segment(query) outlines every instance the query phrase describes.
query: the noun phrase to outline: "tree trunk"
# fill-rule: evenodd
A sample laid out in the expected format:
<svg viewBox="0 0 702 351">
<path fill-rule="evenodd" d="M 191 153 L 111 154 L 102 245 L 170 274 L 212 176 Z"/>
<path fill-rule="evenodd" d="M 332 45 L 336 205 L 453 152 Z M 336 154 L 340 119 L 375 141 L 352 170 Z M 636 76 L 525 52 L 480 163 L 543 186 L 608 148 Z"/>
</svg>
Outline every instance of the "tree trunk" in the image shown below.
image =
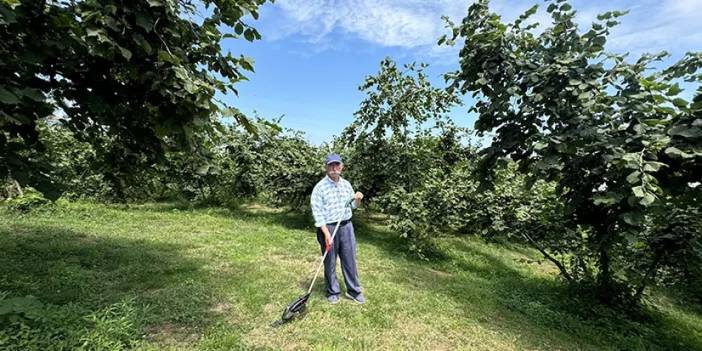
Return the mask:
<svg viewBox="0 0 702 351">
<path fill-rule="evenodd" d="M 610 260 L 606 247 L 601 247 L 599 250 L 599 258 L 598 262 L 599 270 L 597 278 L 598 284 L 601 287 L 606 288 L 611 285 L 611 281 Z"/>
<path fill-rule="evenodd" d="M 597 277 L 597 284 L 602 292 L 608 292 L 612 286 L 611 271 L 611 261 L 608 250 L 611 244 L 609 230 L 608 232 L 609 227 L 607 223 L 603 223 L 600 225 L 595 227 L 597 231 L 598 247 L 597 251 L 598 253 L 598 259 L 597 266 L 598 270 Z"/>
<path fill-rule="evenodd" d="M 527 234 L 523 232 L 519 233 L 535 248 L 546 258 L 557 266 L 564 278 L 570 282 L 573 281 L 572 277 L 567 271 L 564 265 L 559 261 L 546 252 L 544 248 L 542 247 Z"/>
<path fill-rule="evenodd" d="M 24 195 L 23 190 L 21 186 L 16 179 L 13 178 L 12 181 L 19 195 L 19 197 L 22 197 Z"/>
<path fill-rule="evenodd" d="M 201 201 L 205 201 L 206 198 L 203 183 L 202 181 L 198 179 L 197 181 L 198 187 L 198 189 L 200 193 L 201 197 Z"/>
<path fill-rule="evenodd" d="M 655 275 L 657 271 L 658 264 L 660 260 L 660 255 L 656 255 L 653 261 L 649 267 L 644 277 L 643 277 L 641 285 L 637 288 L 634 296 L 635 300 L 639 300 L 645 288 L 649 282 L 655 280 Z"/>
</svg>

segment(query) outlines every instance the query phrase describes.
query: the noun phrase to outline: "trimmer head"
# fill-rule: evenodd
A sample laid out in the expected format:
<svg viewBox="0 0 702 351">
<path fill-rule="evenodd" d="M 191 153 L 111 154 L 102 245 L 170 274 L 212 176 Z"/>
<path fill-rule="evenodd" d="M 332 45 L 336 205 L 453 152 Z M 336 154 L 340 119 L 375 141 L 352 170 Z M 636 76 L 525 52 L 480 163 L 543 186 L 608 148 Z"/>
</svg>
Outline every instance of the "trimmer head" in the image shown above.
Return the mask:
<svg viewBox="0 0 702 351">
<path fill-rule="evenodd" d="M 281 317 L 282 322 L 286 322 L 304 313 L 306 309 L 306 304 L 311 294 L 307 292 L 307 294 L 301 296 L 289 304 L 288 304 Z"/>
</svg>

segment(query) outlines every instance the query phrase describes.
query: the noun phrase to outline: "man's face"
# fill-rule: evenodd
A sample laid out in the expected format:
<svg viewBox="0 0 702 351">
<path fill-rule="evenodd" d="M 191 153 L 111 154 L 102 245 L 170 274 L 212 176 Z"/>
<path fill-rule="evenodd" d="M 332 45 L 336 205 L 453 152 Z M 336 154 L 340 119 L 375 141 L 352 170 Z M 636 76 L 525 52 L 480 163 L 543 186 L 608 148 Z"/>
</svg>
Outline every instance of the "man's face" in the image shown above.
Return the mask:
<svg viewBox="0 0 702 351">
<path fill-rule="evenodd" d="M 338 162 L 333 162 L 326 165 L 326 170 L 327 174 L 331 177 L 338 177 L 341 173 L 343 169 L 343 164 Z"/>
</svg>

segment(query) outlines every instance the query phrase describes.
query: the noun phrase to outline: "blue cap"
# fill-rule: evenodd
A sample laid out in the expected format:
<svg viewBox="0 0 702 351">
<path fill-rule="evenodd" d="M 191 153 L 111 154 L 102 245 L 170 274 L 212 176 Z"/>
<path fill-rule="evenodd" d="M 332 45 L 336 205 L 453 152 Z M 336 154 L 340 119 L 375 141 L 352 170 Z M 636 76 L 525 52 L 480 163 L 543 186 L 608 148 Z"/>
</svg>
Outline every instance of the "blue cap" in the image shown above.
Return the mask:
<svg viewBox="0 0 702 351">
<path fill-rule="evenodd" d="M 342 163 L 342 160 L 340 155 L 332 153 L 327 156 L 325 164 L 329 165 L 328 164 L 336 162 L 341 163 Z"/>
</svg>

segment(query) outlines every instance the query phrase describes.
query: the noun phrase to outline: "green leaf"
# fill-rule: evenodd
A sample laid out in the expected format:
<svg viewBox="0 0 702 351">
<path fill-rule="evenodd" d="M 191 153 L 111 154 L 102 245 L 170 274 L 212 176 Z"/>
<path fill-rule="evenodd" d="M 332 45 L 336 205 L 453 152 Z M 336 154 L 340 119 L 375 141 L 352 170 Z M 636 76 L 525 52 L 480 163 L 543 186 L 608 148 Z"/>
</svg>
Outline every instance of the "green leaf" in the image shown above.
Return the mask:
<svg viewBox="0 0 702 351">
<path fill-rule="evenodd" d="M 673 108 L 668 106 L 657 106 L 653 109 L 658 113 L 669 115 L 674 115 L 676 112 L 677 111 Z"/>
<path fill-rule="evenodd" d="M 602 13 L 597 15 L 597 19 L 601 21 L 610 19 L 612 16 L 612 12 L 608 11 L 609 12 Z"/>
<path fill-rule="evenodd" d="M 627 176 L 626 179 L 628 183 L 633 184 L 640 182 L 640 178 L 639 177 L 641 173 L 638 171 L 634 171 Z"/>
<path fill-rule="evenodd" d="M 673 96 L 678 95 L 681 91 L 682 93 L 682 89 L 680 88 L 678 83 L 676 83 L 670 87 L 667 92 L 666 95 L 671 96 Z"/>
<path fill-rule="evenodd" d="M 239 114 L 235 116 L 235 117 L 239 124 L 241 124 L 245 129 L 248 132 L 255 135 L 259 132 L 255 125 L 251 123 L 251 122 L 246 116 L 242 114 Z"/>
<path fill-rule="evenodd" d="M 38 89 L 30 88 L 26 88 L 19 91 L 19 92 L 23 97 L 27 97 L 36 102 L 42 102 L 46 99 L 45 98 L 44 94 Z"/>
<path fill-rule="evenodd" d="M 162 1 L 163 0 L 147 0 L 147 2 L 150 6 L 151 7 L 157 7 L 162 6 L 164 5 Z"/>
<path fill-rule="evenodd" d="M 675 147 L 671 146 L 671 147 L 666 148 L 664 152 L 670 156 L 672 157 L 674 156 L 682 158 L 690 158 L 694 156 L 693 154 L 689 154 Z"/>
<path fill-rule="evenodd" d="M 132 56 L 132 52 L 127 49 L 121 46 L 118 46 L 118 48 L 120 51 L 122 55 L 126 60 L 130 60 Z"/>
<path fill-rule="evenodd" d="M 142 28 L 149 32 L 153 29 L 153 22 L 151 21 L 141 13 L 138 13 L 134 16 L 136 16 L 136 24 Z"/>
<path fill-rule="evenodd" d="M 624 221 L 626 223 L 633 226 L 637 226 L 642 224 L 644 219 L 641 213 L 635 212 L 629 212 L 622 215 L 622 218 Z"/>
<path fill-rule="evenodd" d="M 639 154 L 635 152 L 631 152 L 625 154 L 621 157 L 624 161 L 632 163 L 638 162 L 639 156 Z"/>
<path fill-rule="evenodd" d="M 604 46 L 606 42 L 606 38 L 603 36 L 593 37 L 592 41 L 595 46 L 599 46 L 602 47 Z"/>
<path fill-rule="evenodd" d="M 593 203 L 596 205 L 612 205 L 617 204 L 619 200 L 616 198 L 612 196 L 606 195 L 600 195 L 593 197 Z"/>
<path fill-rule="evenodd" d="M 535 4 L 524 13 L 525 16 L 530 16 L 536 13 L 538 9 L 539 4 Z"/>
<path fill-rule="evenodd" d="M 159 50 L 158 53 L 158 57 L 160 61 L 168 62 L 173 64 L 175 65 L 179 65 L 180 63 L 180 59 L 163 50 Z"/>
<path fill-rule="evenodd" d="M 210 165 L 202 165 L 196 169 L 196 173 L 200 175 L 207 175 L 210 168 Z"/>
<path fill-rule="evenodd" d="M 239 61 L 239 62 L 243 68 L 251 72 L 254 72 L 254 62 L 253 58 L 249 57 L 242 57 Z"/>
<path fill-rule="evenodd" d="M 88 37 L 97 36 L 100 34 L 100 29 L 96 28 L 87 28 L 86 30 L 86 34 Z"/>
<path fill-rule="evenodd" d="M 636 124 L 635 126 L 634 124 L 633 130 L 638 134 L 645 134 L 646 128 L 645 129 L 645 124 Z"/>
<path fill-rule="evenodd" d="M 640 204 L 644 206 L 648 206 L 655 202 L 656 198 L 654 195 L 648 192 L 646 192 L 643 197 L 640 201 Z"/>
<path fill-rule="evenodd" d="M 643 198 L 645 194 L 645 193 L 642 186 L 637 186 L 632 188 L 632 191 L 635 196 L 639 198 Z"/>
<path fill-rule="evenodd" d="M 244 36 L 246 40 L 252 42 L 255 40 L 255 36 L 253 30 L 251 29 L 246 29 L 248 30 L 244 31 Z"/>
<path fill-rule="evenodd" d="M 17 23 L 16 16 L 12 8 L 13 7 L 7 8 L 4 6 L 0 6 L 0 24 L 4 24 L 6 25 L 10 24 Z"/>
<path fill-rule="evenodd" d="M 668 166 L 665 164 L 660 162 L 652 161 L 647 161 L 645 162 L 643 170 L 646 172 L 657 172 L 660 168 Z"/>
<path fill-rule="evenodd" d="M 151 45 L 142 37 L 141 39 L 140 37 L 139 43 L 146 53 L 149 55 L 153 52 L 153 49 Z"/>
<path fill-rule="evenodd" d="M 19 100 L 16 95 L 9 91 L 1 87 L 0 88 L 0 102 L 7 104 L 13 105 L 19 103 Z"/>
<path fill-rule="evenodd" d="M 668 130 L 668 134 L 672 136 L 681 136 L 687 138 L 696 138 L 702 136 L 702 129 L 695 127 L 688 127 L 684 125 L 678 125 Z"/>
<path fill-rule="evenodd" d="M 688 104 L 688 102 L 684 99 L 680 98 L 676 98 L 672 100 L 672 102 L 676 107 L 681 108 L 686 108 Z"/>
</svg>

